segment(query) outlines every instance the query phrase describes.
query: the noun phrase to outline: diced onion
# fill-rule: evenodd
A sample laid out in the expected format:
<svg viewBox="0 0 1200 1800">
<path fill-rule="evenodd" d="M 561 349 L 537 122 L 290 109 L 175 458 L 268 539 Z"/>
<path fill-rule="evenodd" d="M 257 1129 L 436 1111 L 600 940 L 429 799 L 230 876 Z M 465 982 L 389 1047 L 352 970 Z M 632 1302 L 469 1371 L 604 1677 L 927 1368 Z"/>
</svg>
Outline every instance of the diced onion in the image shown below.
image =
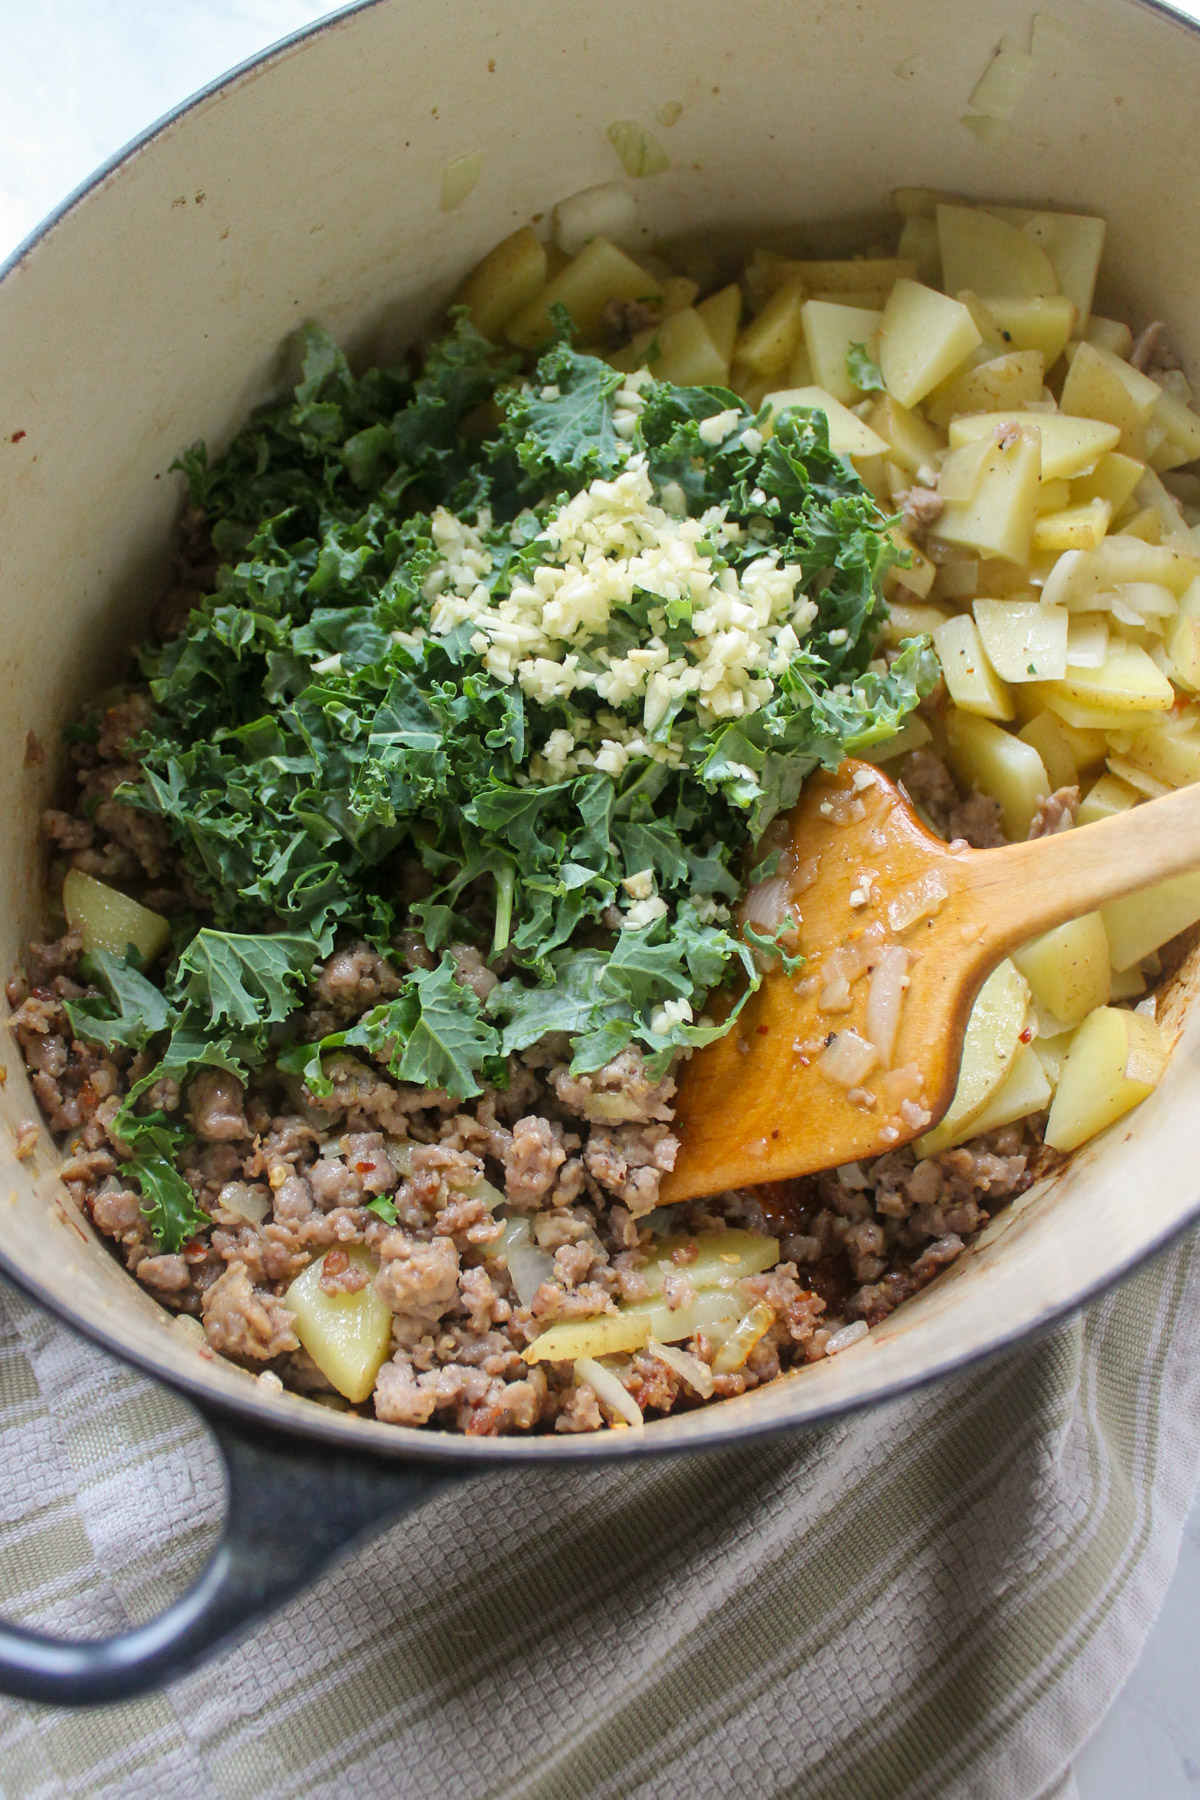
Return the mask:
<svg viewBox="0 0 1200 1800">
<path fill-rule="evenodd" d="M 271 1210 L 271 1204 L 268 1192 L 264 1189 L 241 1181 L 233 1181 L 224 1185 L 218 1195 L 218 1207 L 227 1213 L 233 1214 L 255 1225 L 261 1224 Z"/>
<path fill-rule="evenodd" d="M 864 1039 L 851 1028 L 833 1033 L 819 1060 L 820 1071 L 831 1081 L 848 1089 L 858 1087 L 878 1061 L 878 1052 L 874 1044 Z"/>
<path fill-rule="evenodd" d="M 594 237 L 603 237 L 615 243 L 628 239 L 636 226 L 636 199 L 629 187 L 623 182 L 610 182 L 587 188 L 559 202 L 554 211 L 554 240 L 558 248 L 572 258 Z"/>
<path fill-rule="evenodd" d="M 477 185 L 482 171 L 483 157 L 481 152 L 474 151 L 452 160 L 444 166 L 441 184 L 440 207 L 443 212 L 449 212 L 461 205 Z"/>
<path fill-rule="evenodd" d="M 1030 81 L 1033 69 L 1033 54 L 1018 49 L 1006 38 L 993 56 L 969 97 L 967 104 L 979 115 L 996 121 L 1011 121 Z"/>
<path fill-rule="evenodd" d="M 742 1367 L 757 1344 L 775 1322 L 774 1310 L 764 1302 L 757 1302 L 735 1328 L 717 1353 L 713 1365 L 713 1374 L 726 1374 L 734 1372 Z"/>
<path fill-rule="evenodd" d="M 869 1328 L 865 1320 L 858 1320 L 841 1328 L 831 1336 L 826 1345 L 826 1356 L 835 1355 L 868 1336 Z"/>
<path fill-rule="evenodd" d="M 651 1337 L 646 1346 L 647 1351 L 672 1370 L 704 1399 L 709 1399 L 714 1391 L 713 1371 L 701 1358 L 672 1345 L 666 1345 Z"/>
<path fill-rule="evenodd" d="M 670 167 L 670 159 L 657 139 L 635 120 L 618 120 L 609 125 L 606 135 L 616 151 L 628 175 L 635 179 L 651 177 L 664 172 Z"/>
<path fill-rule="evenodd" d="M 507 1265 L 510 1278 L 522 1306 L 529 1306 L 542 1283 L 552 1278 L 554 1271 L 554 1259 L 548 1252 L 528 1243 L 517 1243 L 507 1252 Z"/>
<path fill-rule="evenodd" d="M 775 876 L 751 886 L 747 891 L 740 908 L 741 922 L 767 935 L 772 935 L 783 923 L 788 913 L 789 883 L 786 877 Z"/>
<path fill-rule="evenodd" d="M 880 1076 L 877 1083 L 880 1101 L 886 1109 L 896 1112 L 905 1101 L 915 1101 L 919 1099 L 923 1086 L 923 1076 L 916 1064 L 907 1064 L 899 1068 L 891 1070 Z"/>
<path fill-rule="evenodd" d="M 906 983 L 906 973 L 910 954 L 904 947 L 892 945 L 882 949 L 871 975 L 865 1017 L 866 1038 L 876 1047 L 881 1065 L 888 1069 L 893 1061 Z"/>
<path fill-rule="evenodd" d="M 936 914 L 949 894 L 949 886 L 939 870 L 930 870 L 911 886 L 903 890 L 888 904 L 888 921 L 893 930 L 900 931 L 928 915 Z"/>
<path fill-rule="evenodd" d="M 612 1371 L 593 1358 L 585 1357 L 576 1360 L 574 1366 L 574 1378 L 576 1385 L 590 1385 L 598 1398 L 630 1426 L 639 1427 L 644 1424 L 643 1414 L 630 1394 Z"/>
</svg>

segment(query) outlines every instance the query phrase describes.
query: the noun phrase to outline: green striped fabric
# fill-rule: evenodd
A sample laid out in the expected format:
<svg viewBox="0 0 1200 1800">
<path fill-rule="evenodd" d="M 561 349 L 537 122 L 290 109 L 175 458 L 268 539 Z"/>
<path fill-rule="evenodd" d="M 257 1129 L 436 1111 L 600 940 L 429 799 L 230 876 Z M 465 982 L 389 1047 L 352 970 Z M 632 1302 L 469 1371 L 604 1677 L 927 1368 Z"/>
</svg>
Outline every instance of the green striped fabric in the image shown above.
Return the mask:
<svg viewBox="0 0 1200 1800">
<path fill-rule="evenodd" d="M 615 1470 L 502 1472 L 447 1494 L 370 1544 L 238 1648 L 161 1695 L 77 1716 L 0 1700 L 1 1800 L 361 1800 L 801 1800 L 1022 1800 L 1071 1794 L 1069 1763 L 1134 1662 L 1169 1579 L 1200 1460 L 1200 1246 L 1189 1240 L 1048 1339 L 972 1375 L 805 1437 Z M 0 1287 L 0 1612 L 48 1628 L 93 1635 L 151 1616 L 197 1572 L 218 1531 L 221 1480 L 212 1446 L 183 1404 L 85 1345 L 12 1290 Z"/>
</svg>

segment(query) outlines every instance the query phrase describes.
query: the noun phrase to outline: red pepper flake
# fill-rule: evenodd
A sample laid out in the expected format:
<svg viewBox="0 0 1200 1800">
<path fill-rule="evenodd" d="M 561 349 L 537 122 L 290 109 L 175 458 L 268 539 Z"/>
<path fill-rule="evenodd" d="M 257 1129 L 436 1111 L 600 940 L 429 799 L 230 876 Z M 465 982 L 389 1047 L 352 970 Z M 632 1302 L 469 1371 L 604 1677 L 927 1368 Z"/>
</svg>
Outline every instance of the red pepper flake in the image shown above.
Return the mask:
<svg viewBox="0 0 1200 1800">
<path fill-rule="evenodd" d="M 1019 1041 L 1023 1044 L 1027 1045 L 1032 1041 L 1033 1033 L 1031 1028 L 1027 1027 L 1019 1034 Z"/>
<path fill-rule="evenodd" d="M 373 1161 L 358 1161 L 354 1166 L 356 1172 L 360 1174 L 368 1174 L 374 1172 L 376 1166 Z"/>
<path fill-rule="evenodd" d="M 764 1024 L 760 1024 L 756 1029 L 757 1035 L 765 1036 L 769 1034 L 770 1025 Z"/>
<path fill-rule="evenodd" d="M 19 429 L 11 434 L 10 441 L 12 444 L 16 444 L 23 440 L 28 435 L 24 429 Z"/>
</svg>

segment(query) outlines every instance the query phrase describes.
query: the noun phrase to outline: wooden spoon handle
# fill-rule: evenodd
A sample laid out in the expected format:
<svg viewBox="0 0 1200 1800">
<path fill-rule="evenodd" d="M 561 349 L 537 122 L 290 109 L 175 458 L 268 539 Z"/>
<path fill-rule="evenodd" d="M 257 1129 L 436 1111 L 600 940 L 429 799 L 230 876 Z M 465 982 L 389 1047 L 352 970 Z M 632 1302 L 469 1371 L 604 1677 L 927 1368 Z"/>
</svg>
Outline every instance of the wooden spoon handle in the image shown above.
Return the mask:
<svg viewBox="0 0 1200 1800">
<path fill-rule="evenodd" d="M 1200 868 L 1200 787 L 1198 783 L 1084 827 L 990 851 L 976 852 L 970 859 L 973 909 L 986 924 L 987 947 L 999 955 L 1060 924 L 1157 883 Z"/>
</svg>

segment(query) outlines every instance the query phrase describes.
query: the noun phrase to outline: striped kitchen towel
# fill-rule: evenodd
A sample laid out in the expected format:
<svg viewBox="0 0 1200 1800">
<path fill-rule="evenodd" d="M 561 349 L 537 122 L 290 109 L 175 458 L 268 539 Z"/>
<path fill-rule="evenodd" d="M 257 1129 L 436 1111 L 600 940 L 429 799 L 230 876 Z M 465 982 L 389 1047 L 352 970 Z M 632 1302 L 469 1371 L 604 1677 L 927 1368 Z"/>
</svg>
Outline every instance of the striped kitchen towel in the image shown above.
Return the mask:
<svg viewBox="0 0 1200 1800">
<path fill-rule="evenodd" d="M 1200 1242 L 1190 1238 L 1049 1338 L 970 1375 L 807 1436 L 619 1469 L 500 1472 L 451 1491 L 372 1542 L 240 1646 L 164 1693 L 95 1713 L 71 1714 L 0 1701 L 1 1800 L 518 1800 L 915 1800 L 918 1795 L 1010 1800 L 1071 1796 L 1070 1758 L 1099 1720 L 1137 1656 L 1169 1580 L 1200 1459 Z M 196 1573 L 217 1533 L 221 1480 L 213 1447 L 184 1403 L 106 1358 L 5 1286 L 0 1291 L 0 1614 L 66 1632 L 103 1633 L 152 1615 Z"/>
</svg>

